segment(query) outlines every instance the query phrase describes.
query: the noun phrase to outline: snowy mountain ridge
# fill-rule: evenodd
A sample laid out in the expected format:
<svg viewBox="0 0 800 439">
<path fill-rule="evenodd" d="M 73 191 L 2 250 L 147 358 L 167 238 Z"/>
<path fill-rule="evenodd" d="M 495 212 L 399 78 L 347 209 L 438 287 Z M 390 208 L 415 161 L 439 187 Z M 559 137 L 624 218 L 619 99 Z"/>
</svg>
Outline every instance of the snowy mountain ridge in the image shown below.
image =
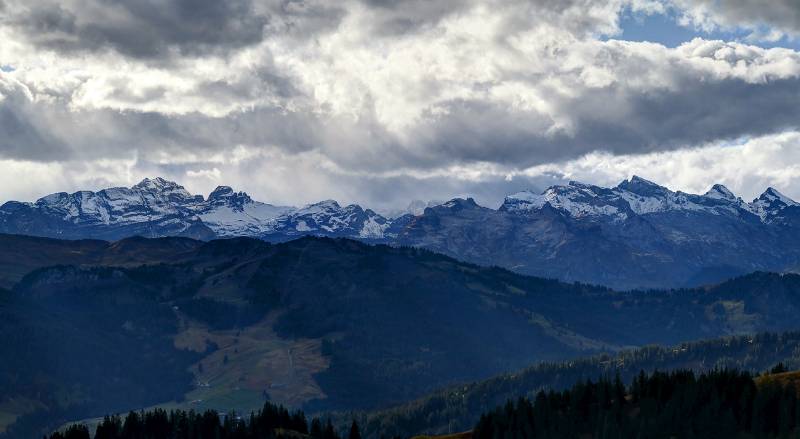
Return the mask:
<svg viewBox="0 0 800 439">
<path fill-rule="evenodd" d="M 441 203 L 413 202 L 406 211 L 387 217 L 356 204 L 342 205 L 331 199 L 300 207 L 278 206 L 253 200 L 248 194 L 220 185 L 206 197 L 189 193 L 182 185 L 160 178 L 146 179 L 132 187 L 50 194 L 31 203 L 10 201 L 0 206 L 0 233 L 35 235 L 54 238 L 116 240 L 132 236 L 158 237 L 179 236 L 205 240 L 239 236 L 255 237 L 275 243 L 307 235 L 349 238 L 369 242 L 425 248 L 481 265 L 497 265 L 527 274 L 627 288 L 696 285 L 758 270 L 800 271 L 800 204 L 770 187 L 752 202 L 746 202 L 721 185 L 713 185 L 703 196 L 671 190 L 635 176 L 611 188 L 575 182 L 553 186 L 540 193 L 525 190 L 508 196 L 497 210 L 481 206 L 471 198 L 457 198 Z"/>
<path fill-rule="evenodd" d="M 47 195 L 32 203 L 9 202 L 0 207 L 0 218 L 8 218 L 21 209 L 38 213 L 77 226 L 126 226 L 146 223 L 169 224 L 176 230 L 187 230 L 194 224 L 202 223 L 217 236 L 269 236 L 280 240 L 279 235 L 289 237 L 306 234 L 319 234 L 377 240 L 391 238 L 391 225 L 409 221 L 409 217 L 418 217 L 437 204 L 414 201 L 404 212 L 386 217 L 354 204 L 343 206 L 333 200 L 327 200 L 301 207 L 277 206 L 253 200 L 247 193 L 234 191 L 230 186 L 219 186 L 206 197 L 191 194 L 182 185 L 159 177 L 145 179 L 130 188 L 118 187 L 96 191 L 81 191 L 70 194 L 64 192 Z M 782 210 L 791 207 L 799 207 L 798 203 L 771 187 L 749 204 L 737 197 L 723 185 L 717 184 L 703 195 L 675 192 L 635 175 L 612 189 L 573 181 L 566 185 L 551 186 L 541 193 L 523 191 L 507 196 L 498 210 L 517 215 L 533 215 L 547 206 L 574 219 L 605 219 L 615 222 L 622 222 L 634 216 L 673 211 L 705 212 L 716 215 L 753 216 L 766 224 L 780 219 Z M 464 203 L 478 206 L 471 200 L 454 199 L 437 205 L 448 208 L 462 207 Z"/>
<path fill-rule="evenodd" d="M 206 198 L 201 195 L 192 195 L 182 185 L 160 178 L 147 178 L 130 188 L 120 187 L 104 189 L 96 192 L 81 191 L 70 194 L 62 192 L 45 196 L 32 203 L 8 202 L 0 208 L 8 223 L 8 217 L 20 212 L 28 214 L 37 213 L 50 219 L 75 226 L 94 227 L 118 227 L 155 224 L 154 236 L 163 235 L 156 230 L 162 225 L 171 224 L 169 235 L 188 230 L 195 224 L 204 224 L 218 237 L 314 233 L 351 235 L 366 239 L 382 239 L 388 226 L 386 219 L 370 210 L 364 210 L 358 205 L 340 206 L 336 201 L 328 200 L 299 208 L 273 205 L 256 201 L 244 192 L 237 192 L 227 186 L 219 186 Z"/>
<path fill-rule="evenodd" d="M 633 216 L 672 211 L 692 211 L 720 215 L 726 214 L 740 216 L 750 214 L 755 215 L 762 221 L 767 223 L 775 220 L 784 208 L 799 206 L 796 202 L 771 187 L 750 203 L 745 202 L 721 184 L 716 184 L 703 195 L 690 194 L 679 191 L 675 192 L 637 176 L 636 175 L 613 188 L 605 188 L 572 181 L 567 185 L 550 187 L 539 195 L 528 190 L 507 196 L 500 209 L 509 212 L 524 214 L 540 210 L 546 205 L 575 218 L 598 217 L 606 217 L 616 221 L 623 221 Z"/>
</svg>

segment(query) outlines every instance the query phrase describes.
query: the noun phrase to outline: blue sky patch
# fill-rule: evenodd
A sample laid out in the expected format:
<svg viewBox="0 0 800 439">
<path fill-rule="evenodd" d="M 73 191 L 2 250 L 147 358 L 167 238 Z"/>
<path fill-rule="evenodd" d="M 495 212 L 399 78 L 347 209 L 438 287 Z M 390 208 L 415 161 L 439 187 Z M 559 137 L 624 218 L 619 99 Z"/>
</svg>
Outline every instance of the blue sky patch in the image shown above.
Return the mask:
<svg viewBox="0 0 800 439">
<path fill-rule="evenodd" d="M 711 40 L 738 41 L 748 44 L 756 45 L 764 48 L 783 47 L 800 51 L 800 41 L 784 38 L 774 42 L 759 41 L 755 42 L 747 41 L 750 30 L 703 32 L 690 27 L 680 26 L 674 13 L 646 15 L 642 14 L 636 14 L 626 10 L 620 17 L 620 25 L 622 33 L 613 37 L 620 40 L 650 42 L 658 43 L 671 48 L 676 47 L 697 37 Z"/>
</svg>

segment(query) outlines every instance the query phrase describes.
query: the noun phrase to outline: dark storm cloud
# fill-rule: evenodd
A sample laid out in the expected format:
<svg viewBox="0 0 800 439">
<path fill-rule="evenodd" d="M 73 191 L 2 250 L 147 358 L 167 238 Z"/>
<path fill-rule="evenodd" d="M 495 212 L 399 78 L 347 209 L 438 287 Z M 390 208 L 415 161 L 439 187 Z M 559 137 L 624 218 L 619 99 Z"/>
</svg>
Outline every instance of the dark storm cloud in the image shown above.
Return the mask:
<svg viewBox="0 0 800 439">
<path fill-rule="evenodd" d="M 472 6 L 475 2 L 468 0 L 441 0 L 437 1 L 423 0 L 361 0 L 363 4 L 370 8 L 375 17 L 371 30 L 377 35 L 390 36 L 395 36 L 414 32 L 426 26 L 435 24 L 442 19 L 452 14 L 458 13 Z"/>
<path fill-rule="evenodd" d="M 0 130 L 8 135 L 0 139 L 0 157 L 44 161 L 67 159 L 119 157 L 129 154 L 215 154 L 237 145 L 279 149 L 291 153 L 318 151 L 342 170 L 381 175 L 397 169 L 425 171 L 484 161 L 515 169 L 573 159 L 598 150 L 619 154 L 635 154 L 696 146 L 715 141 L 768 134 L 798 128 L 800 92 L 797 53 L 781 51 L 768 52 L 722 43 L 676 50 L 653 45 L 590 41 L 578 44 L 572 34 L 539 51 L 521 52 L 484 75 L 481 54 L 508 49 L 502 38 L 486 38 L 479 50 L 460 53 L 460 42 L 436 41 L 458 55 L 466 79 L 423 75 L 409 81 L 400 69 L 395 79 L 398 88 L 424 89 L 419 108 L 398 98 L 393 104 L 412 107 L 401 135 L 394 134 L 376 111 L 375 101 L 397 97 L 368 81 L 360 82 L 342 65 L 303 64 L 326 56 L 313 41 L 289 65 L 308 69 L 323 99 L 316 102 L 314 85 L 305 87 L 289 68 L 279 69 L 263 47 L 253 65 L 239 66 L 233 75 L 198 80 L 190 91 L 181 90 L 172 96 L 174 82 L 166 81 L 149 86 L 126 87 L 126 78 L 111 78 L 101 84 L 112 91 L 86 106 L 73 106 L 74 90 L 45 99 L 35 98 L 0 82 Z M 307 36 L 336 30 L 344 12 L 323 2 L 285 0 L 254 5 L 244 0 L 224 2 L 177 0 L 159 3 L 154 0 L 132 2 L 92 0 L 79 15 L 74 2 L 14 8 L 14 23 L 27 25 L 32 39 L 66 50 L 95 50 L 104 46 L 134 57 L 159 57 L 168 52 L 191 54 L 251 44 L 279 28 Z M 437 35 L 413 34 L 414 30 L 460 11 L 467 2 L 449 2 L 360 0 L 369 7 L 376 26 L 408 20 L 409 26 L 386 26 L 384 31 L 406 33 L 408 44 L 423 46 Z M 602 19 L 580 16 L 589 0 L 519 2 L 529 8 L 541 8 L 540 16 L 578 14 L 578 27 L 591 28 Z M 516 105 L 515 97 L 493 91 L 509 83 L 545 102 L 546 110 Z M 378 59 L 369 40 L 352 49 L 347 43 L 337 55 L 347 59 L 351 49 L 367 61 Z M 196 101 L 208 103 L 208 114 L 182 112 Z M 526 13 L 497 21 L 522 28 Z M 570 92 L 552 91 L 546 80 L 558 78 Z M 764 68 L 763 78 L 752 79 L 746 70 Z M 337 104 L 346 109 L 342 115 L 329 109 Z M 133 31 L 144 34 L 141 40 L 131 37 Z M 408 70 L 424 67 L 409 61 Z M 281 55 L 291 59 L 292 50 Z"/>
<path fill-rule="evenodd" d="M 52 120 L 39 113 L 39 106 L 32 101 L 29 92 L 22 84 L 7 80 L 0 73 L 0 134 L 0 157 L 10 157 L 38 161 L 48 157 L 54 161 L 67 158 L 70 154 L 69 149 L 53 132 Z"/>
<path fill-rule="evenodd" d="M 680 92 L 652 92 L 644 94 L 632 94 L 627 97 L 628 108 L 621 112 L 608 109 L 609 96 L 602 93 L 585 97 L 580 115 L 581 134 L 575 139 L 582 142 L 593 142 L 597 147 L 617 154 L 638 153 L 664 150 L 722 140 L 730 140 L 745 136 L 757 136 L 779 132 L 800 127 L 800 79 L 796 78 L 776 80 L 765 84 L 749 83 L 735 79 L 727 79 L 716 82 L 687 78 L 680 79 Z"/>
<path fill-rule="evenodd" d="M 266 0 L 259 3 L 267 12 L 272 19 L 269 24 L 268 31 L 269 35 L 287 34 L 299 40 L 304 40 L 315 37 L 321 34 L 335 30 L 347 13 L 343 6 L 338 2 L 323 0 Z"/>
<path fill-rule="evenodd" d="M 117 0 L 92 0 L 83 2 L 76 1 L 54 2 L 28 2 L 17 5 L 12 15 L 4 20 L 38 46 L 66 52 L 110 50 L 135 58 L 165 58 L 176 55 L 201 55 L 211 52 L 223 52 L 257 43 L 262 40 L 264 27 L 267 23 L 266 17 L 256 14 L 251 0 L 139 0 L 135 1 Z"/>
<path fill-rule="evenodd" d="M 560 112 L 572 115 L 572 130 L 548 130 L 554 121 L 539 113 L 479 100 L 446 101 L 409 131 L 409 138 L 404 144 L 387 132 L 378 121 L 366 117 L 356 122 L 274 108 L 259 107 L 217 118 L 199 114 L 169 115 L 153 112 L 102 110 L 71 111 L 57 103 L 28 101 L 23 94 L 11 95 L 0 103 L 0 129 L 5 135 L 0 141 L 0 157 L 44 161 L 78 157 L 118 157 L 136 151 L 145 156 L 151 153 L 213 153 L 237 145 L 257 147 L 276 146 L 290 153 L 319 150 L 344 169 L 363 170 L 379 173 L 402 167 L 410 169 L 433 169 L 450 164 L 488 162 L 519 169 L 529 166 L 571 159 L 598 150 L 619 154 L 635 154 L 673 149 L 746 136 L 757 136 L 798 128 L 800 119 L 800 79 L 785 79 L 753 84 L 734 79 L 710 82 L 686 75 L 675 90 L 652 90 L 644 94 L 617 86 L 586 90 L 579 98 L 558 102 Z M 226 85 L 218 93 L 230 93 Z"/>
<path fill-rule="evenodd" d="M 571 115 L 573 129 L 547 131 L 554 121 L 539 113 L 517 109 L 484 101 L 457 101 L 442 103 L 435 116 L 431 116 L 418 128 L 416 140 L 422 144 L 416 166 L 434 166 L 448 157 L 460 162 L 486 161 L 516 167 L 523 167 L 575 158 L 592 151 L 606 151 L 615 154 L 636 154 L 674 149 L 717 141 L 770 134 L 800 127 L 800 83 L 798 78 L 778 80 L 763 84 L 754 84 L 734 79 L 713 82 L 685 76 L 676 90 L 652 90 L 645 93 L 614 87 L 586 90 L 578 99 L 559 102 L 559 113 Z"/>
<path fill-rule="evenodd" d="M 203 81 L 195 87 L 194 93 L 223 106 L 228 103 L 233 103 L 244 100 L 255 100 L 265 97 L 270 97 L 280 100 L 286 100 L 303 96 L 303 92 L 299 90 L 291 78 L 283 73 L 270 63 L 262 65 L 248 72 L 246 79 L 237 81 L 215 80 Z"/>
<path fill-rule="evenodd" d="M 125 157 L 134 152 L 146 157 L 152 154 L 179 154 L 184 153 L 211 154 L 234 145 L 278 145 L 290 152 L 308 151 L 321 143 L 322 124 L 316 117 L 275 108 L 259 108 L 225 117 L 212 117 L 198 113 L 172 116 L 156 112 L 120 111 L 110 109 L 72 110 L 57 100 L 32 101 L 22 87 L 0 82 L 0 131 L 4 134 L 0 139 L 0 158 L 50 162 L 63 160 L 116 158 Z"/>
<path fill-rule="evenodd" d="M 25 108 L 20 108 L 7 100 L 0 104 L 0 130 L 3 134 L 0 143 L 0 156 L 40 161 L 47 157 L 53 160 L 65 159 L 70 155 L 67 147 L 51 135 L 51 127 L 45 126 L 38 126 Z"/>
</svg>

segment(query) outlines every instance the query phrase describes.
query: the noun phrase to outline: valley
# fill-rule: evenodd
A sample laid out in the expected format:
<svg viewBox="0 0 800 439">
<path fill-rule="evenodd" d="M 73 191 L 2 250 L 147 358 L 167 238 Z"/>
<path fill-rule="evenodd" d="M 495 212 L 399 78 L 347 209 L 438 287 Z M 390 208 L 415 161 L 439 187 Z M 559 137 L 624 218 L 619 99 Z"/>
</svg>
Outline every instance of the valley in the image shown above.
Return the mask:
<svg viewBox="0 0 800 439">
<path fill-rule="evenodd" d="M 3 273 L 12 288 L 2 294 L 0 333 L 7 339 L 2 355 L 15 360 L 0 367 L 0 384 L 16 390 L 2 401 L 10 431 L 21 432 L 135 408 L 153 407 L 250 412 L 267 400 L 316 413 L 389 408 L 449 385 L 479 380 L 541 362 L 554 362 L 655 343 L 666 345 L 727 335 L 795 329 L 800 305 L 800 275 L 755 273 L 699 289 L 625 291 L 518 275 L 505 269 L 481 267 L 418 248 L 369 245 L 353 240 L 310 237 L 274 244 L 246 237 L 202 242 L 183 238 L 132 238 L 115 242 L 46 240 L 19 236 L 0 236 L 15 245 L 0 248 Z M 52 266 L 34 257 L 14 259 L 9 254 L 32 254 L 45 247 L 60 263 Z"/>
</svg>

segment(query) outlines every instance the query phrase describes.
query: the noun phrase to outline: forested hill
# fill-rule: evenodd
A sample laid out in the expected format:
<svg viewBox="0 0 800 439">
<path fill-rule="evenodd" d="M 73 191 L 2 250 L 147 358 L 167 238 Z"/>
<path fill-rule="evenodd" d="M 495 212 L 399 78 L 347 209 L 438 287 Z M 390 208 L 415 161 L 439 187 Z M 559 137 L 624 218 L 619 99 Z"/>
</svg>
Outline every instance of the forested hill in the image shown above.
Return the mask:
<svg viewBox="0 0 800 439">
<path fill-rule="evenodd" d="M 361 439 L 358 425 L 354 421 L 343 436 L 339 433 L 329 420 L 324 421 L 318 418 L 308 420 L 302 411 L 291 412 L 282 406 L 278 406 L 268 402 L 259 410 L 248 414 L 220 413 L 210 410 L 201 413 L 193 411 L 155 409 L 139 412 L 132 411 L 123 417 L 117 415 L 105 416 L 94 429 L 84 424 L 73 424 L 50 435 L 49 439 L 137 439 L 161 439 L 170 438 L 193 439 L 276 439 L 280 438 L 337 439 Z"/>
<path fill-rule="evenodd" d="M 668 348 L 652 347 L 622 353 L 614 357 L 602 356 L 555 364 L 544 364 L 477 384 L 452 389 L 447 401 L 444 392 L 397 409 L 375 413 L 369 417 L 350 413 L 322 421 L 315 418 L 308 425 L 302 412 L 291 413 L 269 403 L 251 416 L 225 416 L 215 412 L 205 413 L 157 410 L 118 416 L 107 416 L 96 426 L 71 425 L 62 432 L 51 435 L 50 439 L 85 439 L 96 429 L 95 439 L 182 437 L 309 437 L 316 439 L 348 438 L 411 437 L 418 433 L 443 432 L 474 428 L 474 434 L 450 435 L 445 437 L 493 439 L 507 436 L 563 438 L 580 437 L 611 438 L 644 437 L 737 437 L 737 433 L 747 433 L 744 437 L 785 437 L 800 426 L 797 394 L 800 372 L 785 372 L 799 364 L 800 332 L 739 337 L 685 344 Z M 781 360 L 767 373 L 752 379 L 764 365 L 777 359 Z M 420 427 L 426 421 L 441 422 L 439 430 Z M 366 432 L 358 427 L 368 421 Z M 466 408 L 475 413 L 464 417 Z M 667 374 L 656 370 L 673 370 Z"/>
<path fill-rule="evenodd" d="M 657 439 L 686 438 L 720 439 L 739 438 L 763 439 L 796 437 L 800 431 L 800 406 L 798 402 L 798 389 L 793 386 L 784 386 L 778 381 L 768 381 L 758 385 L 749 373 L 732 370 L 715 370 L 698 376 L 692 371 L 679 370 L 666 373 L 656 372 L 650 375 L 640 374 L 626 389 L 621 380 L 605 378 L 595 381 L 579 382 L 569 389 L 561 392 L 540 392 L 532 399 L 521 399 L 507 404 L 482 416 L 471 436 L 475 439 L 503 439 L 511 437 L 561 439 L 584 438 L 600 439 L 649 438 Z"/>
<path fill-rule="evenodd" d="M 310 410 L 346 410 L 385 407 L 418 397 L 449 384 L 481 379 L 546 360 L 552 361 L 653 343 L 669 344 L 730 334 L 795 329 L 800 311 L 800 276 L 756 273 L 710 288 L 620 293 L 603 288 L 523 276 L 502 269 L 479 267 L 421 249 L 372 246 L 344 239 L 304 238 L 276 245 L 248 238 L 203 242 L 180 238 L 150 239 L 136 238 L 115 242 L 50 240 L 0 235 L 0 270 L 10 290 L 0 309 L 0 372 L 0 389 L 12 389 L 0 403 L 0 430 L 38 432 L 41 426 L 168 402 L 184 406 L 195 400 L 201 409 L 249 411 L 260 407 L 265 398 Z"/>
<path fill-rule="evenodd" d="M 716 369 L 736 369 L 754 374 L 768 370 L 778 363 L 792 369 L 800 369 L 800 331 L 779 334 L 767 333 L 751 336 L 738 336 L 680 344 L 668 347 L 652 346 L 624 351 L 614 355 L 605 354 L 562 362 L 543 363 L 509 374 L 504 374 L 487 380 L 451 387 L 390 409 L 363 413 L 356 416 L 363 428 L 365 436 L 372 438 L 399 436 L 408 437 L 424 434 L 432 435 L 471 430 L 482 414 L 489 412 L 509 401 L 525 398 L 534 399 L 539 391 L 562 391 L 587 380 L 597 381 L 602 378 L 613 378 L 618 374 L 624 383 L 629 384 L 643 371 L 650 373 L 657 370 L 664 371 L 683 369 L 700 373 Z M 339 415 L 340 424 L 354 417 L 350 413 Z"/>
</svg>

